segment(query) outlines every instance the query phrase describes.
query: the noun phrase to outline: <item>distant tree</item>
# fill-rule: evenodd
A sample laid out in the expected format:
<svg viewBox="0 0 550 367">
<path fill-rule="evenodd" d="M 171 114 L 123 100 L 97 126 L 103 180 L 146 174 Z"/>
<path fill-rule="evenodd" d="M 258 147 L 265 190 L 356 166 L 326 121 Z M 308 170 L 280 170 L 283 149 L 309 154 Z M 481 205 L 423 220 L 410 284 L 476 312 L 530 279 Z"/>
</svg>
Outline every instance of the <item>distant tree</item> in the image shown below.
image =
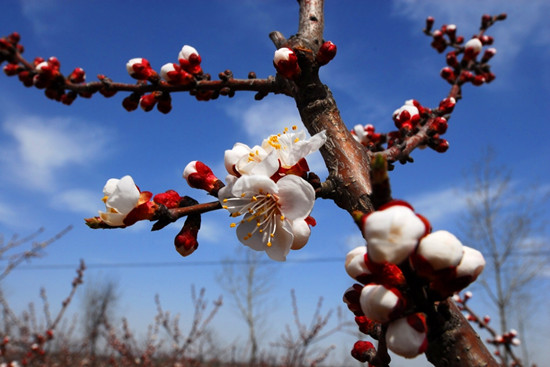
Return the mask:
<svg viewBox="0 0 550 367">
<path fill-rule="evenodd" d="M 115 311 L 119 298 L 118 283 L 111 278 L 106 278 L 88 282 L 85 287 L 82 301 L 81 314 L 84 336 L 84 342 L 89 349 L 90 363 L 95 366 L 98 343 L 106 325 L 112 323 Z"/>
<path fill-rule="evenodd" d="M 265 326 L 265 322 L 268 318 L 268 314 L 265 306 L 268 294 L 272 285 L 274 267 L 264 263 L 262 254 L 246 249 L 237 250 L 237 256 L 226 260 L 223 265 L 222 271 L 217 278 L 220 285 L 227 291 L 234 303 L 238 311 L 239 316 L 245 321 L 248 331 L 248 337 L 250 345 L 249 358 L 249 365 L 252 366 L 256 365 L 260 346 L 258 340 L 261 325 Z"/>
<path fill-rule="evenodd" d="M 524 183 L 513 181 L 511 170 L 496 163 L 494 153 L 490 149 L 465 175 L 467 186 L 467 212 L 462 218 L 464 240 L 481 250 L 487 262 L 486 268 L 480 279 L 480 283 L 492 304 L 497 308 L 500 335 L 507 333 L 512 325 L 524 330 L 523 325 L 534 315 L 530 311 L 533 306 L 532 301 L 540 290 L 534 283 L 541 274 L 549 259 L 546 243 L 542 240 L 544 227 L 541 214 L 545 210 L 549 195 L 542 187 L 525 187 Z M 506 348 L 501 351 L 504 366 L 508 366 L 510 361 L 510 351 Z M 523 353 L 523 363 L 529 364 L 529 353 Z M 521 335 L 522 344 L 526 345 L 526 335 Z"/>
</svg>

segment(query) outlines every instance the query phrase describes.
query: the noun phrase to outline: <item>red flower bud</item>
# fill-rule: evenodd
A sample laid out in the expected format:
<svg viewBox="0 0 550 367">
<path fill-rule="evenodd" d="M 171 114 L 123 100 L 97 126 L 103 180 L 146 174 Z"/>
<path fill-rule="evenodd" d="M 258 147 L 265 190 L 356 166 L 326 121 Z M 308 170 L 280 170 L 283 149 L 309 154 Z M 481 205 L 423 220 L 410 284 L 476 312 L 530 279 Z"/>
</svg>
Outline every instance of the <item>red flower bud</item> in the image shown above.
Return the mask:
<svg viewBox="0 0 550 367">
<path fill-rule="evenodd" d="M 352 348 L 351 354 L 354 358 L 363 363 L 371 360 L 372 357 L 374 357 L 376 351 L 374 346 L 371 342 L 365 341 L 357 341 L 354 345 L 353 350 Z"/>
<path fill-rule="evenodd" d="M 179 207 L 179 204 L 181 200 L 181 197 L 176 191 L 172 190 L 165 191 L 167 192 L 157 194 L 153 197 L 153 201 L 158 204 L 161 204 L 165 206 L 170 209 Z"/>
<path fill-rule="evenodd" d="M 274 56 L 273 63 L 278 73 L 285 77 L 285 78 L 292 79 L 298 76 L 301 72 L 298 62 L 296 54 L 290 48 L 284 47 L 276 50 Z"/>
<path fill-rule="evenodd" d="M 331 61 L 335 56 L 337 51 L 337 48 L 335 44 L 330 41 L 325 41 L 321 46 L 316 56 L 316 59 L 319 65 L 324 65 Z"/>
</svg>

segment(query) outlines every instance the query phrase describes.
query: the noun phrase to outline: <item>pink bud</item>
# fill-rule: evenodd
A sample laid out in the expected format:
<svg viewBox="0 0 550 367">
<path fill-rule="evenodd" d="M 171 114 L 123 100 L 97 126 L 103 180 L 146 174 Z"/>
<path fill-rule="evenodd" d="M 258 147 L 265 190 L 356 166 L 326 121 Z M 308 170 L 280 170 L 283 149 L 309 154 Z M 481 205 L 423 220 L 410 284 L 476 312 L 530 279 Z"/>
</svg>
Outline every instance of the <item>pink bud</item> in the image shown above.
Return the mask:
<svg viewBox="0 0 550 367">
<path fill-rule="evenodd" d="M 186 166 L 184 170 L 183 175 L 190 187 L 204 190 L 212 194 L 219 190 L 221 181 L 214 175 L 212 171 L 208 166 L 203 163 L 199 161 L 192 161 Z"/>
<path fill-rule="evenodd" d="M 289 48 L 285 47 L 279 49 L 275 51 L 274 56 L 273 63 L 278 73 L 285 77 L 285 78 L 292 79 L 299 75 L 301 71 L 298 62 L 296 54 Z"/>
</svg>

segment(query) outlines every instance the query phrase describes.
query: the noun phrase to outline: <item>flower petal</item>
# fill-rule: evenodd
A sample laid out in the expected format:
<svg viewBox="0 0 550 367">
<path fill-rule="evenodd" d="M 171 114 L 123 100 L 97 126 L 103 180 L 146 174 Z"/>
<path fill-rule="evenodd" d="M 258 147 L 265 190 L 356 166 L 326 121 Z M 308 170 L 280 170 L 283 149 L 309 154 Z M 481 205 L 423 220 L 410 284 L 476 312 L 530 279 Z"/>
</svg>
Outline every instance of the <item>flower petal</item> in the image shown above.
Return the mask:
<svg viewBox="0 0 550 367">
<path fill-rule="evenodd" d="M 140 197 L 140 193 L 133 180 L 132 177 L 127 175 L 120 179 L 116 184 L 116 186 L 107 200 L 106 205 L 109 208 L 113 208 L 123 214 L 129 213 L 137 204 Z M 104 187 L 109 190 L 112 190 L 112 183 L 110 179 Z"/>
<path fill-rule="evenodd" d="M 311 229 L 306 221 L 302 219 L 298 219 L 291 222 L 292 230 L 294 237 L 292 245 L 292 250 L 297 250 L 303 248 L 306 244 L 308 240 L 311 233 Z"/>
<path fill-rule="evenodd" d="M 232 195 L 237 198 L 242 197 L 251 197 L 258 193 L 272 194 L 276 194 L 278 190 L 278 185 L 267 176 L 259 175 L 252 175 L 254 176 L 245 175 L 237 179 L 234 184 L 232 190 Z"/>
<path fill-rule="evenodd" d="M 312 186 L 305 180 L 295 175 L 286 175 L 277 182 L 280 208 L 283 215 L 290 220 L 300 219 L 304 219 L 310 214 L 314 204 L 315 198 L 315 192 Z"/>
</svg>

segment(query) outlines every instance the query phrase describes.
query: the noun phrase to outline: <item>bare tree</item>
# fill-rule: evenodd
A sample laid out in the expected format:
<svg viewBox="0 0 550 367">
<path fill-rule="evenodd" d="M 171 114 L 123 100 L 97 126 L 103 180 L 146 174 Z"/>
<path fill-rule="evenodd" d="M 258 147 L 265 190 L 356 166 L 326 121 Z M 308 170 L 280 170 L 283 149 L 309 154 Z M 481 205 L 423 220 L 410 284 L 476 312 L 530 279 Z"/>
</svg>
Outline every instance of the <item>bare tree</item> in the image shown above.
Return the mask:
<svg viewBox="0 0 550 367">
<path fill-rule="evenodd" d="M 111 278 L 91 281 L 86 285 L 82 302 L 82 319 L 85 338 L 89 351 L 90 361 L 94 366 L 97 353 L 97 347 L 101 334 L 103 328 L 112 321 L 113 314 L 115 310 L 117 302 L 119 298 L 118 283 Z"/>
<path fill-rule="evenodd" d="M 493 152 L 489 150 L 467 175 L 468 191 L 472 193 L 467 198 L 468 210 L 463 219 L 464 238 L 480 249 L 488 262 L 480 283 L 492 303 L 496 306 L 499 322 L 499 331 L 502 335 L 508 332 L 511 324 L 524 325 L 531 312 L 527 312 L 529 300 L 536 294 L 537 290 L 533 285 L 535 278 L 539 276 L 548 258 L 548 253 L 544 251 L 544 244 L 539 236 L 543 228 L 540 214 L 549 196 L 539 187 L 529 188 L 519 187 L 520 183 L 514 182 L 510 170 L 496 164 Z M 506 366 L 510 358 L 509 350 L 503 349 L 503 361 Z M 524 353 L 524 363 L 528 366 L 528 355 Z M 518 302 L 521 298 L 521 305 L 518 313 Z M 525 345 L 525 334 L 522 338 Z"/>
<path fill-rule="evenodd" d="M 253 366 L 257 364 L 259 349 L 258 335 L 260 332 L 259 325 L 265 324 L 265 320 L 268 314 L 262 306 L 270 288 L 274 268 L 267 263 L 263 263 L 261 253 L 256 252 L 241 248 L 238 252 L 238 258 L 227 259 L 224 263 L 222 272 L 218 277 L 218 282 L 229 294 L 236 306 L 239 316 L 245 321 L 248 331 L 248 337 L 250 345 L 249 365 Z"/>
</svg>

